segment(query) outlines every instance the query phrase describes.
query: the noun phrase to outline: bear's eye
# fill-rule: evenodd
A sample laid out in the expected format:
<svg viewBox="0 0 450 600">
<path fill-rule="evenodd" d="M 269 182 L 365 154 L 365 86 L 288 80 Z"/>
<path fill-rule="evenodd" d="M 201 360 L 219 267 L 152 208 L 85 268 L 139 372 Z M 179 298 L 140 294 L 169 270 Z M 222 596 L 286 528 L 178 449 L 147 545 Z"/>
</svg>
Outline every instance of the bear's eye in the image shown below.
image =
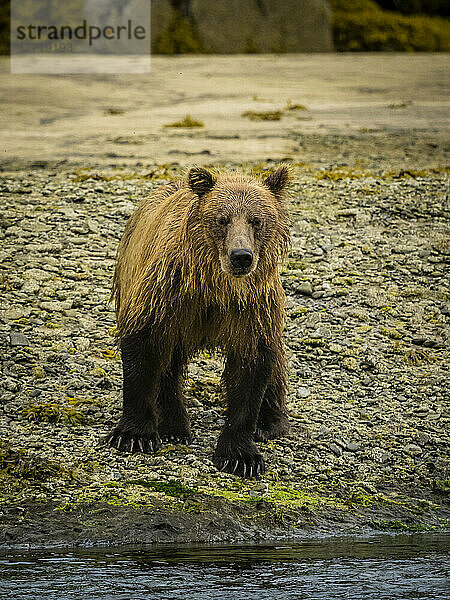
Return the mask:
<svg viewBox="0 0 450 600">
<path fill-rule="evenodd" d="M 250 224 L 255 227 L 257 228 L 261 227 L 262 223 L 262 221 L 261 219 L 257 217 L 254 217 L 250 219 Z"/>
<path fill-rule="evenodd" d="M 229 219 L 227 217 L 221 216 L 216 219 L 216 223 L 220 226 L 225 226 L 229 223 Z"/>
</svg>

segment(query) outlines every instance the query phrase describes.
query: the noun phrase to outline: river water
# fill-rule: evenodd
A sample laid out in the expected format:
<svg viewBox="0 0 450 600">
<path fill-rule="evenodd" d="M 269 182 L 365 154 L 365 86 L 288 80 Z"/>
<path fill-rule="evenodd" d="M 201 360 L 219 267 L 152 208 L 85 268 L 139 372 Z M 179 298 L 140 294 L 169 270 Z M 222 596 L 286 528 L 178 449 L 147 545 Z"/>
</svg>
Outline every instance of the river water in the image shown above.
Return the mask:
<svg viewBox="0 0 450 600">
<path fill-rule="evenodd" d="M 152 600 L 236 600 L 323 600 L 407 600 L 450 600 L 450 534 L 419 534 L 407 535 L 314 539 L 275 545 L 119 547 L 49 550 L 0 550 L 0 597 L 10 600 L 89 600 Z"/>
</svg>

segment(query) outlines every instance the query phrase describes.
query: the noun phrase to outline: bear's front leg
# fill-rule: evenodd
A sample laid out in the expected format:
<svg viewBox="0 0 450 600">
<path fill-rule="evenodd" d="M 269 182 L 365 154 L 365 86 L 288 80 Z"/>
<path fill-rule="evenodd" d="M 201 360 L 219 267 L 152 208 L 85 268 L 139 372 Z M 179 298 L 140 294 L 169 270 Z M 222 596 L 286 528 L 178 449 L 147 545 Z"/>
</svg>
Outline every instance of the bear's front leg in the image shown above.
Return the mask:
<svg viewBox="0 0 450 600">
<path fill-rule="evenodd" d="M 159 418 L 158 431 L 163 442 L 167 442 L 175 444 L 189 444 L 191 441 L 191 433 L 189 419 L 187 412 L 184 405 L 183 390 L 183 377 L 187 362 L 187 358 L 181 346 L 177 346 L 173 352 L 169 367 L 162 373 L 158 395 Z"/>
<path fill-rule="evenodd" d="M 118 424 L 107 438 L 107 443 L 120 450 L 134 453 L 138 452 L 149 453 L 155 452 L 161 446 L 161 441 L 157 431 L 156 408 L 156 400 L 162 368 L 162 361 L 161 352 L 151 343 L 148 330 L 143 330 L 123 338 L 121 342 L 121 351 L 123 366 L 123 414 Z"/>
<path fill-rule="evenodd" d="M 262 441 L 283 437 L 289 434 L 290 426 L 287 414 L 286 400 L 287 382 L 287 369 L 285 356 L 280 342 L 277 354 L 277 359 L 273 369 L 271 378 L 266 388 L 262 402 L 257 424 L 255 435 L 255 440 Z"/>
<path fill-rule="evenodd" d="M 264 342 L 260 342 L 256 356 L 250 359 L 231 353 L 228 357 L 223 376 L 228 405 L 226 422 L 220 435 L 214 457 L 214 463 L 219 470 L 245 477 L 253 477 L 263 473 L 265 469 L 264 460 L 253 439 L 255 433 L 258 416 L 266 387 L 271 375 L 274 363 L 274 355 L 270 346 Z"/>
</svg>

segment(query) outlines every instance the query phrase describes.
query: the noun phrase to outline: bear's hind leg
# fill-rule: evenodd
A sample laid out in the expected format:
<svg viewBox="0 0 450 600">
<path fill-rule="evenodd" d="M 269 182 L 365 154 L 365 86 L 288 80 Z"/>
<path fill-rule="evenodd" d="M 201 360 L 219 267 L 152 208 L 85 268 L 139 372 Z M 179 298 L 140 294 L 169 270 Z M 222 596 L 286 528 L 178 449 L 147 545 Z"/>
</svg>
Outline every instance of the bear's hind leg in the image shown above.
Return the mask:
<svg viewBox="0 0 450 600">
<path fill-rule="evenodd" d="M 183 390 L 183 376 L 187 361 L 185 354 L 180 347 L 175 347 L 169 367 L 161 376 L 160 385 L 158 396 L 159 420 L 158 429 L 160 437 L 164 441 L 175 444 L 189 444 L 191 441 L 191 435 L 189 419 L 187 412 L 184 405 Z"/>
<path fill-rule="evenodd" d="M 285 406 L 285 392 L 286 384 L 284 379 L 272 378 L 267 387 L 264 395 L 256 427 L 255 438 L 258 441 L 265 441 L 271 439 L 276 439 L 288 435 L 290 431 L 290 426 Z"/>
<path fill-rule="evenodd" d="M 121 351 L 123 367 L 123 414 L 118 424 L 106 438 L 106 442 L 119 450 L 126 451 L 133 453 L 139 452 L 150 453 L 154 452 L 160 447 L 161 441 L 157 432 L 156 411 L 156 400 L 162 368 L 162 359 L 161 354 L 151 342 L 148 330 L 143 330 L 123 338 L 121 342 Z"/>
</svg>

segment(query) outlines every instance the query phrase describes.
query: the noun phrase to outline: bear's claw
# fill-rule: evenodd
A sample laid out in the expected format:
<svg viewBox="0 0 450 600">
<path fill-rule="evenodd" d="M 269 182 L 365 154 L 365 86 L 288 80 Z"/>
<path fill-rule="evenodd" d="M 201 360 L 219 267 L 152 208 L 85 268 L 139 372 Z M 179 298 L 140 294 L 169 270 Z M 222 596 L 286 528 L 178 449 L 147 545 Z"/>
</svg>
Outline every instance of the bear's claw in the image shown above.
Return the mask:
<svg viewBox="0 0 450 600">
<path fill-rule="evenodd" d="M 105 440 L 106 444 L 118 450 L 133 453 L 155 453 L 159 448 L 161 443 L 157 434 L 144 435 L 132 434 L 128 432 L 123 432 L 113 431 Z"/>
<path fill-rule="evenodd" d="M 167 435 L 163 435 L 161 439 L 162 439 L 163 442 L 173 444 L 189 445 L 191 443 L 191 439 L 189 436 Z"/>
<path fill-rule="evenodd" d="M 263 457 L 261 455 L 257 455 L 250 458 L 228 459 L 215 462 L 217 469 L 223 472 L 247 478 L 257 477 L 259 475 L 265 473 L 265 465 Z"/>
</svg>

